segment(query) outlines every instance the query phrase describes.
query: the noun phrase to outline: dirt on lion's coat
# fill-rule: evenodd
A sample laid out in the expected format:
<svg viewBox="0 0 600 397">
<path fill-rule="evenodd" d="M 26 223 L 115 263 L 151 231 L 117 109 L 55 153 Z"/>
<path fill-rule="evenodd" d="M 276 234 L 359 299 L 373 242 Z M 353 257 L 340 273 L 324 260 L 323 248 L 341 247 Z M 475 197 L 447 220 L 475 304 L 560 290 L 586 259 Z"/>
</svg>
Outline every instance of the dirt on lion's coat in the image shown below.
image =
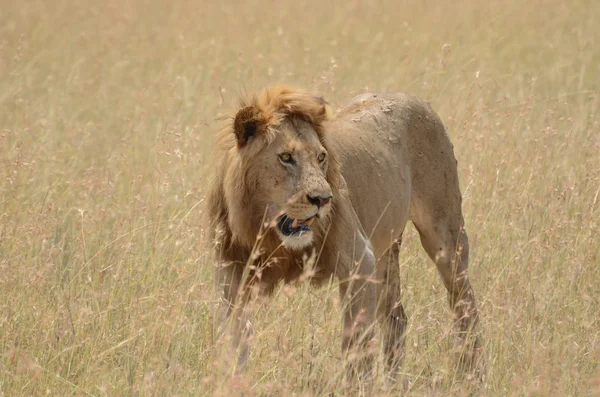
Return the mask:
<svg viewBox="0 0 600 397">
<path fill-rule="evenodd" d="M 214 244 L 221 311 L 220 324 L 232 319 L 239 366 L 243 366 L 247 356 L 247 311 L 237 310 L 245 301 L 249 284 L 268 294 L 280 280 L 287 282 L 298 279 L 306 269 L 306 258 L 317 255 L 311 267 L 311 281 L 318 283 L 336 276 L 340 281 L 340 293 L 344 303 L 342 347 L 345 353 L 352 348 L 364 349 L 372 334 L 371 324 L 378 315 L 382 325 L 385 358 L 390 372 L 397 372 L 403 353 L 406 316 L 400 302 L 399 251 L 402 233 L 409 219 L 416 225 L 424 248 L 437 266 L 447 289 L 456 320 L 456 330 L 464 345 L 461 363 L 472 365 L 478 354 L 480 344 L 473 330 L 477 322 L 475 298 L 467 276 L 469 247 L 463 219 L 456 163 L 452 145 L 439 118 L 426 102 L 406 94 L 362 94 L 334 115 L 323 99 L 292 87 L 277 85 L 266 89 L 245 99 L 220 134 L 216 149 L 214 178 L 207 192 L 207 213 Z M 369 367 L 370 355 L 365 353 L 360 361 L 351 363 L 364 371 Z"/>
</svg>

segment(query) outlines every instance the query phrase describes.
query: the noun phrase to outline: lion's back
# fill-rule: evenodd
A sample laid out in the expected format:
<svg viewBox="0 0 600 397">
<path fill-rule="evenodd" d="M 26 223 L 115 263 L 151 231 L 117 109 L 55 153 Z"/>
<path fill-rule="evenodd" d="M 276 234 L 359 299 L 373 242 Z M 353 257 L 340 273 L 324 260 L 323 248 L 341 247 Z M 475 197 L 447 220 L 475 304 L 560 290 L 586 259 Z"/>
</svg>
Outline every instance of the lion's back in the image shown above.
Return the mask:
<svg viewBox="0 0 600 397">
<path fill-rule="evenodd" d="M 367 234 L 375 231 L 374 242 L 378 240 L 375 235 L 381 233 L 382 240 L 387 241 L 378 248 L 387 249 L 390 230 L 402 231 L 409 217 L 411 200 L 416 191 L 420 190 L 422 179 L 437 173 L 435 171 L 445 167 L 456 167 L 451 144 L 440 119 L 427 102 L 408 94 L 395 93 L 393 94 L 363 94 L 354 98 L 336 114 L 335 119 L 328 124 L 329 137 L 340 159 L 342 174 L 347 184 L 353 206 Z"/>
</svg>

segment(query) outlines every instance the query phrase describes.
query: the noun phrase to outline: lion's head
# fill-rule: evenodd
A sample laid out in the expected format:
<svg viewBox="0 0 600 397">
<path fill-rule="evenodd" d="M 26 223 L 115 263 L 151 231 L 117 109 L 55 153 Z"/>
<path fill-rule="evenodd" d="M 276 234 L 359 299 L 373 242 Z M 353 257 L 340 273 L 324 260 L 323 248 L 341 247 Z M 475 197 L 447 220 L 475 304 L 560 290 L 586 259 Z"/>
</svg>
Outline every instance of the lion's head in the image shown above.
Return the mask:
<svg viewBox="0 0 600 397">
<path fill-rule="evenodd" d="M 227 227 L 232 239 L 250 248 L 266 225 L 284 246 L 293 250 L 306 248 L 327 228 L 339 180 L 339 167 L 334 153 L 329 150 L 323 124 L 329 117 L 327 105 L 322 99 L 288 86 L 274 86 L 267 89 L 243 101 L 228 125 L 222 132 L 219 146 L 223 152 L 215 184 L 220 185 L 221 197 L 217 203 L 220 208 L 213 208 L 208 211 L 220 210 L 221 228 Z"/>
</svg>

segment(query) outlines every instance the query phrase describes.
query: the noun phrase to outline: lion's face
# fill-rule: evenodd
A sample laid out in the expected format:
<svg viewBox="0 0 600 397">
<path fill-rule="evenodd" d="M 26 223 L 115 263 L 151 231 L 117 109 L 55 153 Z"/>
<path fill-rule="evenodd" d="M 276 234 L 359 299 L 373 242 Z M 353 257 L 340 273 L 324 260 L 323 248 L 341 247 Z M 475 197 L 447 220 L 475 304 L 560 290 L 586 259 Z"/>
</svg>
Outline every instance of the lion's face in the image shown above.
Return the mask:
<svg viewBox="0 0 600 397">
<path fill-rule="evenodd" d="M 280 125 L 274 139 L 265 146 L 256 155 L 255 168 L 258 191 L 267 207 L 267 215 L 283 244 L 290 249 L 301 249 L 311 244 L 313 240 L 313 228 L 325 220 L 331 209 L 332 190 L 326 178 L 328 163 L 328 154 L 314 129 L 309 123 L 297 118 L 293 118 L 285 121 Z"/>
</svg>

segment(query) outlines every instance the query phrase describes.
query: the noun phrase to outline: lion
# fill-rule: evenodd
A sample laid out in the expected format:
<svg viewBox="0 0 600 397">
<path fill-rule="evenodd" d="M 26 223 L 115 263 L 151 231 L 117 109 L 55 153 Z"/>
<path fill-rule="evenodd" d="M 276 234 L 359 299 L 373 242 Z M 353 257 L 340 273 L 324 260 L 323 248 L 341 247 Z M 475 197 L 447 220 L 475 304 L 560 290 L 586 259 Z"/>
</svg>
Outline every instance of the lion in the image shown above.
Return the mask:
<svg viewBox="0 0 600 397">
<path fill-rule="evenodd" d="M 295 87 L 275 84 L 245 98 L 219 134 L 215 152 L 214 175 L 206 194 L 206 209 L 216 262 L 216 285 L 219 296 L 219 330 L 231 320 L 233 329 L 232 346 L 235 350 L 238 370 L 245 365 L 248 354 L 247 339 L 251 332 L 248 311 L 242 309 L 252 288 L 267 296 L 280 281 L 288 283 L 305 277 L 317 285 L 337 277 L 343 305 L 342 351 L 346 355 L 353 347 L 363 354 L 351 364 L 360 371 L 367 371 L 371 361 L 368 347 L 373 339 L 373 323 L 377 318 L 381 325 L 384 358 L 389 374 L 397 374 L 403 357 L 407 318 L 401 302 L 399 252 L 403 232 L 408 221 L 415 225 L 424 249 L 436 265 L 447 291 L 455 322 L 455 330 L 463 346 L 461 357 L 462 363 L 472 363 L 480 349 L 479 339 L 474 330 L 478 320 L 475 298 L 467 273 L 469 247 L 461 206 L 462 200 L 453 148 L 442 122 L 427 102 L 407 94 L 361 94 L 334 114 L 325 100 Z"/>
</svg>

